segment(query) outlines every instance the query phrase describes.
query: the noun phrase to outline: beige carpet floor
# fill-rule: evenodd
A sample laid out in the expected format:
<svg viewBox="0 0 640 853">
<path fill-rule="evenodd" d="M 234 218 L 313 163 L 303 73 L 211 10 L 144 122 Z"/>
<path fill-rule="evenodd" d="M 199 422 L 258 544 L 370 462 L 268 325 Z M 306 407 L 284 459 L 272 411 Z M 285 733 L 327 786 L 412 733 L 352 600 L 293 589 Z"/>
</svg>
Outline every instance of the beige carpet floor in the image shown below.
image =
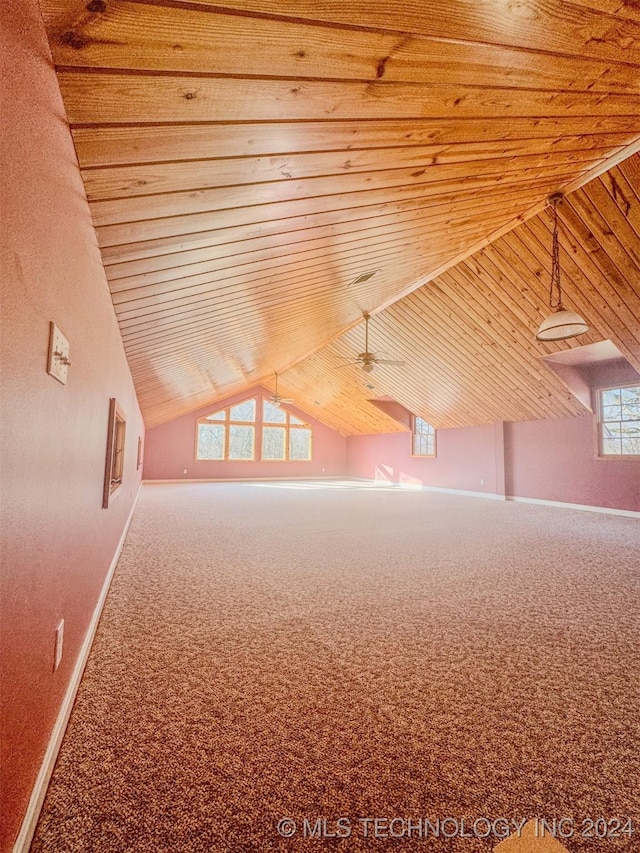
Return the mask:
<svg viewBox="0 0 640 853">
<path fill-rule="evenodd" d="M 564 818 L 562 843 L 574 853 L 640 851 L 640 525 L 637 519 L 450 495 L 332 483 L 149 485 L 144 487 L 114 580 L 41 816 L 32 851 L 177 851 L 205 853 L 396 850 L 483 853 L 496 847 L 511 820 Z M 625 835 L 626 818 L 635 820 L 635 836 Z M 591 832 L 586 820 L 607 820 Z M 485 839 L 487 822 L 498 821 Z"/>
</svg>

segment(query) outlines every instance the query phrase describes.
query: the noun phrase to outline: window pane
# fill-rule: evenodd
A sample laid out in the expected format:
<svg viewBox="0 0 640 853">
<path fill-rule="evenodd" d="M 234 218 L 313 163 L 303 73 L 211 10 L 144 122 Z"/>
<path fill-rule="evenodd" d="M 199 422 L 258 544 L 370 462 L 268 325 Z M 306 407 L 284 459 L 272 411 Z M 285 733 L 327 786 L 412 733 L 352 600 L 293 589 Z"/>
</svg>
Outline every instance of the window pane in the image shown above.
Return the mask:
<svg viewBox="0 0 640 853">
<path fill-rule="evenodd" d="M 624 422 L 621 426 L 621 437 L 622 453 L 630 455 L 640 455 L 640 420 L 638 421 L 630 421 Z"/>
<path fill-rule="evenodd" d="M 230 420 L 235 421 L 254 422 L 256 414 L 256 399 L 250 399 L 230 408 Z M 244 457 L 234 457 L 237 458 L 246 458 Z"/>
<path fill-rule="evenodd" d="M 631 386 L 605 390 L 601 392 L 601 455 L 622 455 L 635 456 L 640 455 L 640 385 Z"/>
<path fill-rule="evenodd" d="M 619 422 L 612 421 L 603 424 L 603 438 L 618 439 L 622 436 L 623 425 Z"/>
<path fill-rule="evenodd" d="M 623 404 L 622 409 L 622 419 L 626 421 L 631 420 L 640 420 L 640 404 Z"/>
<path fill-rule="evenodd" d="M 263 403 L 263 421 L 269 423 L 286 423 L 286 412 L 271 402 L 264 400 Z"/>
<path fill-rule="evenodd" d="M 626 455 L 640 455 L 640 439 L 639 435 L 634 437 L 623 437 L 621 443 L 622 453 Z"/>
<path fill-rule="evenodd" d="M 620 455 L 622 451 L 621 444 L 620 440 L 612 439 L 604 439 L 602 443 L 602 451 L 603 455 Z"/>
<path fill-rule="evenodd" d="M 262 458 L 266 460 L 285 460 L 285 449 L 286 429 L 283 427 L 263 427 Z"/>
<path fill-rule="evenodd" d="M 217 412 L 207 416 L 206 417 L 207 420 L 216 420 L 220 421 L 221 420 L 225 420 L 225 411 L 223 410 L 218 412 Z"/>
<path fill-rule="evenodd" d="M 303 428 L 295 428 L 290 430 L 289 451 L 289 458 L 292 460 L 309 460 L 311 457 L 311 430 Z"/>
<path fill-rule="evenodd" d="M 603 406 L 602 415 L 603 421 L 607 421 L 620 420 L 622 413 L 622 407 L 619 405 L 609 405 L 607 406 Z"/>
<path fill-rule="evenodd" d="M 431 435 L 435 433 L 435 430 L 433 426 L 422 418 L 416 416 L 414 420 L 414 433 L 422 435 Z"/>
<path fill-rule="evenodd" d="M 613 405 L 621 403 L 621 389 L 611 389 L 602 392 L 602 405 L 605 406 Z"/>
<path fill-rule="evenodd" d="M 640 405 L 640 386 L 636 386 L 620 389 L 622 404 L 633 405 Z"/>
<path fill-rule="evenodd" d="M 414 436 L 413 449 L 413 455 L 422 456 L 433 455 L 434 443 L 433 445 L 434 436 L 420 433 L 419 433 Z"/>
<path fill-rule="evenodd" d="M 292 424 L 299 425 L 303 425 L 304 423 L 303 421 L 294 416 L 294 415 L 290 414 L 289 416 L 291 425 Z"/>
<path fill-rule="evenodd" d="M 252 426 L 242 426 L 230 425 L 229 448 L 229 453 L 228 458 L 235 460 L 250 460 L 254 458 L 254 432 L 255 428 Z"/>
<path fill-rule="evenodd" d="M 222 460 L 224 457 L 225 431 L 225 426 L 221 424 L 198 424 L 198 438 L 197 459 Z"/>
</svg>

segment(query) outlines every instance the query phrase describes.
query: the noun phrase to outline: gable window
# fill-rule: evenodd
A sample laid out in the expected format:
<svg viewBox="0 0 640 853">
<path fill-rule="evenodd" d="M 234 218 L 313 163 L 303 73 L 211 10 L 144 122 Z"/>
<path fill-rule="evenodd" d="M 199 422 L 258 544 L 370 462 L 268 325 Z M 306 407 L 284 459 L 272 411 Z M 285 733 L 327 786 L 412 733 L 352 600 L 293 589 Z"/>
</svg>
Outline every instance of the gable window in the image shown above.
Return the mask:
<svg viewBox="0 0 640 853">
<path fill-rule="evenodd" d="M 196 460 L 210 460 L 251 461 L 255 459 L 255 439 L 256 399 L 252 398 L 217 411 L 197 420 L 197 437 Z"/>
<path fill-rule="evenodd" d="M 267 400 L 263 400 L 262 425 L 262 461 L 307 461 L 311 459 L 311 430 L 307 424 L 289 412 Z"/>
<path fill-rule="evenodd" d="M 432 457 L 436 455 L 435 450 L 435 428 L 421 417 L 416 416 L 413 418 L 412 441 L 412 456 Z"/>
<path fill-rule="evenodd" d="M 640 385 L 627 385 L 617 387 L 598 390 L 598 414 L 599 456 L 604 457 L 640 457 Z"/>
</svg>

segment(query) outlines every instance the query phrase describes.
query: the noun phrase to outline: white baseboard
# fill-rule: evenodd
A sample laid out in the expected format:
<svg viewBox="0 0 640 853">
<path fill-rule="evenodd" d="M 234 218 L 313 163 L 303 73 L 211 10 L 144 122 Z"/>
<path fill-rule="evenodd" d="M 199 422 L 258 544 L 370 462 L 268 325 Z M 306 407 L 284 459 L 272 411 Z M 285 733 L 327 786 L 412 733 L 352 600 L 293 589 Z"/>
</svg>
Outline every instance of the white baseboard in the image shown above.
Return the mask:
<svg viewBox="0 0 640 853">
<path fill-rule="evenodd" d="M 394 485 L 400 488 L 413 488 L 419 490 L 490 499 L 504 501 L 527 503 L 584 511 L 595 512 L 636 518 L 640 518 L 640 511 L 629 510 L 548 500 L 498 494 L 424 485 L 403 484 L 394 482 L 387 485 Z M 386 482 L 369 479 L 369 482 Z M 366 478 L 353 478 L 349 479 L 365 480 Z"/>
<path fill-rule="evenodd" d="M 515 496 L 505 496 L 507 501 L 535 504 L 576 510 L 602 513 L 629 517 L 640 518 L 640 511 L 635 511 L 590 505 L 578 504 Z"/>
<path fill-rule="evenodd" d="M 89 655 L 102 611 L 110 586 L 140 494 L 142 482 L 135 497 L 121 537 L 112 560 L 83 643 L 81 648 L 50 737 L 49 741 L 30 799 L 19 833 L 13 848 L 13 853 L 28 853 L 35 831 L 50 779 L 66 729 L 78 689 Z"/>
<path fill-rule="evenodd" d="M 474 491 L 450 488 L 438 487 L 423 485 L 422 490 L 450 494 L 483 498 L 488 499 L 503 501 L 505 500 L 505 496 L 497 493 Z"/>
<path fill-rule="evenodd" d="M 302 480 L 306 481 L 327 480 L 340 480 L 353 479 L 345 476 L 327 475 L 315 475 L 280 477 L 265 477 L 223 478 L 197 478 L 191 479 L 185 478 L 163 479 L 143 479 L 143 485 L 166 484 L 173 484 L 184 483 L 188 484 L 207 483 L 230 482 L 251 482 L 274 481 L 285 481 Z"/>
</svg>

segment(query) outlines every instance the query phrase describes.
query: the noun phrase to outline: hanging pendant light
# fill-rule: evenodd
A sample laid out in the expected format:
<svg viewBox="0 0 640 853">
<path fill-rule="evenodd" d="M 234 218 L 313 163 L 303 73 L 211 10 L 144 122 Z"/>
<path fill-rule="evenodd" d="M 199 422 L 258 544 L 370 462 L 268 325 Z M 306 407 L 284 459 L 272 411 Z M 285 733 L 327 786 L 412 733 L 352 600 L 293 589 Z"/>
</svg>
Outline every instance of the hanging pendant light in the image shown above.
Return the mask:
<svg viewBox="0 0 640 853">
<path fill-rule="evenodd" d="M 549 197 L 549 201 L 553 206 L 554 222 L 552 252 L 552 267 L 549 297 L 549 306 L 553 312 L 542 322 L 536 334 L 536 339 L 542 341 L 560 341 L 575 337 L 588 331 L 589 327 L 581 316 L 574 312 L 565 310 L 562 300 L 562 292 L 560 276 L 560 264 L 557 205 L 564 198 L 560 192 Z"/>
</svg>

